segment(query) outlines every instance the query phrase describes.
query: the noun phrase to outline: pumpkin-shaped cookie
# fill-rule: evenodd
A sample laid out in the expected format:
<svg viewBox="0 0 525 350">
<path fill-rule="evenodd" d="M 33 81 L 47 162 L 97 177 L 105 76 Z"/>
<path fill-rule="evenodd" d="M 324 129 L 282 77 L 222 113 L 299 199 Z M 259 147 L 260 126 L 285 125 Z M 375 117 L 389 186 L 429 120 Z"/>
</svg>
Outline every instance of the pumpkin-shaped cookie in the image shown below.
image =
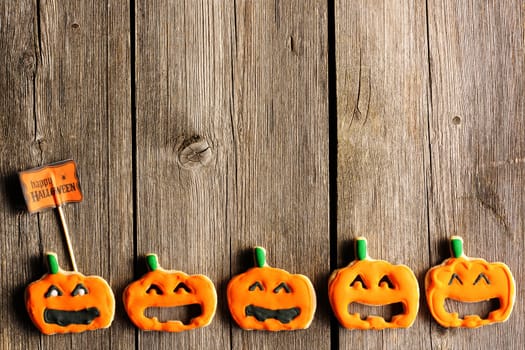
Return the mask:
<svg viewBox="0 0 525 350">
<path fill-rule="evenodd" d="M 367 254 L 366 238 L 358 237 L 355 243 L 356 259 L 346 267 L 334 271 L 329 278 L 329 300 L 335 316 L 343 327 L 350 329 L 360 329 L 365 330 L 370 329 L 403 328 L 410 327 L 416 318 L 419 306 L 419 289 L 417 280 L 413 272 L 406 265 L 394 265 L 386 261 L 370 259 Z M 351 303 L 358 303 L 369 305 L 378 306 L 401 303 L 403 307 L 403 314 L 395 314 L 389 322 L 380 316 L 369 315 L 366 319 L 362 319 L 359 313 L 349 313 L 348 308 Z"/>
<path fill-rule="evenodd" d="M 123 296 L 124 307 L 131 321 L 140 329 L 147 330 L 178 332 L 207 326 L 212 320 L 215 314 L 217 302 L 217 297 L 215 287 L 209 278 L 203 275 L 188 275 L 182 271 L 164 270 L 158 264 L 157 254 L 148 254 L 146 260 L 150 271 L 142 277 L 128 285 L 124 291 Z M 160 320 L 156 317 L 149 317 L 145 314 L 147 308 L 170 308 L 186 306 L 195 305 L 200 308 L 200 314 L 194 317 L 186 324 L 179 320 Z"/>
<path fill-rule="evenodd" d="M 316 307 L 316 298 L 314 289 L 311 282 L 305 275 L 293 274 L 281 269 L 269 267 L 266 263 L 266 253 L 263 247 L 257 247 L 253 250 L 257 266 L 231 279 L 227 287 L 227 294 L 228 304 L 232 317 L 239 326 L 246 330 L 267 330 L 272 331 L 304 329 L 309 327 L 314 315 Z"/>
<path fill-rule="evenodd" d="M 483 259 L 466 257 L 463 252 L 463 242 L 460 236 L 452 236 L 450 244 L 452 257 L 447 259 L 441 264 L 430 269 L 426 275 L 425 284 L 427 301 L 431 314 L 438 323 L 445 327 L 464 327 L 473 328 L 493 323 L 506 321 L 512 312 L 515 295 L 515 284 L 514 279 L 509 269 L 505 264 L 498 262 L 488 262 Z M 487 318 L 483 318 L 479 315 L 468 315 L 462 318 L 455 312 L 448 312 L 445 308 L 445 299 L 450 299 L 462 302 L 480 302 L 492 299 L 499 299 L 499 309 L 490 312 Z"/>
<path fill-rule="evenodd" d="M 85 276 L 80 273 L 60 270 L 56 253 L 46 253 L 49 272 L 40 279 L 32 283 L 26 288 L 25 297 L 25 304 L 30 317 L 37 328 L 44 334 L 67 333 L 75 333 L 109 327 L 114 317 L 115 303 L 113 292 L 105 280 L 97 276 Z"/>
</svg>

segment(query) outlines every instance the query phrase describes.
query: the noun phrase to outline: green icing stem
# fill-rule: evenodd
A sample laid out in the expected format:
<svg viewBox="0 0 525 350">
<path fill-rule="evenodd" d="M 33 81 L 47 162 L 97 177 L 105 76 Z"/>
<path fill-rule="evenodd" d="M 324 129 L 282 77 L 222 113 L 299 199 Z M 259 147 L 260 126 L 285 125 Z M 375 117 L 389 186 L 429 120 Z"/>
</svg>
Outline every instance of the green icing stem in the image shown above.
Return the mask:
<svg viewBox="0 0 525 350">
<path fill-rule="evenodd" d="M 365 238 L 364 238 L 361 237 L 356 239 L 355 250 L 357 259 L 360 260 L 365 260 L 367 257 L 367 243 Z"/>
<path fill-rule="evenodd" d="M 158 265 L 158 259 L 156 254 L 147 254 L 146 258 L 147 264 L 150 270 L 153 271 L 157 270 L 159 266 Z"/>
<path fill-rule="evenodd" d="M 457 236 L 452 236 L 450 244 L 452 255 L 454 258 L 458 258 L 464 255 L 463 250 L 463 241 L 461 237 Z"/>
<path fill-rule="evenodd" d="M 266 264 L 266 252 L 264 248 L 260 247 L 255 247 L 254 250 L 254 256 L 257 267 L 264 267 Z"/>
<path fill-rule="evenodd" d="M 46 253 L 46 257 L 50 274 L 57 274 L 59 271 L 59 266 L 56 254 L 54 253 Z"/>
</svg>

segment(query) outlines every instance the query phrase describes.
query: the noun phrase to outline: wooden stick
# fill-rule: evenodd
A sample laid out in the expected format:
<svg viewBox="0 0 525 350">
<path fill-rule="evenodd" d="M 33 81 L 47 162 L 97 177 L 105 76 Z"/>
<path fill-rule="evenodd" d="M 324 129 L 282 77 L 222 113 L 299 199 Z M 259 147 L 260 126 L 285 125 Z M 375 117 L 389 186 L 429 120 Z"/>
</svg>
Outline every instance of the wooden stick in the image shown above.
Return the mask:
<svg viewBox="0 0 525 350">
<path fill-rule="evenodd" d="M 62 226 L 64 235 L 66 240 L 67 247 L 72 265 L 75 272 L 78 272 L 78 270 L 76 262 L 74 255 L 73 248 L 71 242 L 68 228 L 67 224 L 62 207 L 63 206 L 57 206 L 57 208 Z"/>
</svg>

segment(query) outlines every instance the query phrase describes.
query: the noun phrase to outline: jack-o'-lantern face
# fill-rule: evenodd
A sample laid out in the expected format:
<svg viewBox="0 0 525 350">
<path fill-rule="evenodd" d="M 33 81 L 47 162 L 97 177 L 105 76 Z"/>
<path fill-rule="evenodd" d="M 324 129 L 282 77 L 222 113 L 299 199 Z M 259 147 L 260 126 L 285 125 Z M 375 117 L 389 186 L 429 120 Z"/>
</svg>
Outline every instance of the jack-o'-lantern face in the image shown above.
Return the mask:
<svg viewBox="0 0 525 350">
<path fill-rule="evenodd" d="M 411 270 L 406 265 L 393 265 L 385 261 L 369 259 L 366 252 L 366 240 L 361 237 L 356 240 L 356 254 L 358 259 L 350 263 L 347 267 L 336 270 L 331 275 L 329 283 L 329 300 L 335 315 L 343 327 L 351 329 L 369 329 L 402 328 L 410 327 L 416 317 L 419 306 L 419 290 L 417 280 Z M 403 305 L 403 314 L 394 315 L 389 322 L 380 316 L 370 315 L 365 320 L 357 313 L 350 314 L 349 307 L 353 302 L 367 305 L 380 306 L 399 303 Z"/>
<path fill-rule="evenodd" d="M 515 294 L 514 279 L 508 267 L 502 263 L 490 263 L 482 259 L 474 259 L 466 257 L 463 253 L 461 237 L 453 236 L 451 240 L 451 248 L 453 257 L 446 260 L 441 264 L 429 270 L 426 276 L 426 296 L 431 313 L 438 323 L 445 327 L 465 327 L 472 328 L 507 320 L 511 313 L 513 308 Z M 470 315 L 460 318 L 457 312 L 448 312 L 445 307 L 445 299 L 450 299 L 461 302 L 480 302 L 496 298 L 499 302 L 499 309 L 490 312 L 487 318 L 483 318 L 479 315 Z"/>
<path fill-rule="evenodd" d="M 212 321 L 216 310 L 217 298 L 215 288 L 212 282 L 205 275 L 188 275 L 179 271 L 170 271 L 159 268 L 156 254 L 148 254 L 147 259 L 150 270 L 143 277 L 127 286 L 123 295 L 124 308 L 131 320 L 139 329 L 174 332 L 178 332 L 206 326 Z M 166 320 L 160 321 L 156 316 L 150 317 L 146 316 L 146 309 L 151 308 L 171 308 L 180 307 L 194 305 L 199 306 L 200 314 L 193 318 L 186 324 L 179 320 Z"/>
<path fill-rule="evenodd" d="M 109 327 L 113 319 L 115 307 L 114 297 L 110 287 L 102 278 L 95 276 L 88 276 L 75 272 L 67 272 L 60 270 L 55 253 L 46 253 L 50 272 L 28 286 L 25 294 L 27 310 L 35 326 L 44 334 L 67 333 L 75 333 Z"/>
<path fill-rule="evenodd" d="M 316 306 L 315 292 L 310 281 L 306 276 L 290 273 L 284 270 L 267 266 L 265 259 L 265 249 L 256 246 L 255 251 L 256 262 L 258 266 L 234 277 L 229 283 L 227 289 L 228 304 L 232 317 L 241 328 L 248 330 L 267 330 L 274 331 L 303 329 L 308 327 L 312 321 Z"/>
</svg>

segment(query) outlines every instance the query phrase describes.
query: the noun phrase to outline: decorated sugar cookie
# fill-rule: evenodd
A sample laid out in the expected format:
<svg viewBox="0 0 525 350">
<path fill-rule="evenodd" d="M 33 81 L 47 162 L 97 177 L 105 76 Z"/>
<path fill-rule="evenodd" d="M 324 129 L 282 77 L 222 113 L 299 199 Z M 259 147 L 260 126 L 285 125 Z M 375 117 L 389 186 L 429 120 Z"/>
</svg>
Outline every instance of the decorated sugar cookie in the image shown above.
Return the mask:
<svg viewBox="0 0 525 350">
<path fill-rule="evenodd" d="M 67 333 L 75 333 L 109 327 L 114 317 L 115 303 L 113 292 L 105 280 L 97 276 L 85 276 L 81 273 L 61 270 L 55 253 L 46 253 L 49 272 L 40 279 L 32 283 L 26 288 L 25 297 L 25 304 L 31 319 L 37 328 L 44 334 Z"/>
<path fill-rule="evenodd" d="M 413 272 L 406 265 L 394 265 L 384 260 L 374 260 L 368 257 L 365 238 L 359 236 L 355 243 L 356 259 L 346 267 L 334 271 L 329 278 L 329 300 L 334 313 L 341 325 L 346 328 L 366 330 L 370 329 L 403 328 L 410 327 L 416 318 L 419 306 L 419 289 L 417 280 Z M 349 313 L 348 306 L 353 303 L 377 306 L 399 303 L 403 304 L 403 314 L 395 314 L 389 322 L 380 316 L 369 315 L 366 319 L 362 319 L 359 313 Z"/>
<path fill-rule="evenodd" d="M 450 244 L 452 257 L 447 259 L 441 264 L 430 269 L 426 275 L 425 284 L 427 301 L 431 314 L 438 323 L 445 327 L 463 327 L 474 328 L 493 323 L 506 321 L 512 312 L 515 295 L 515 281 L 507 265 L 500 262 L 491 263 L 479 258 L 469 258 L 463 254 L 463 240 L 458 236 L 452 236 Z M 499 308 L 489 313 L 488 318 L 483 318 L 478 315 L 469 315 L 462 318 L 455 312 L 448 312 L 444 306 L 446 298 L 462 302 L 480 302 L 492 299 L 499 299 Z"/>
<path fill-rule="evenodd" d="M 149 330 L 173 332 L 178 332 L 206 326 L 210 324 L 215 314 L 217 303 L 217 297 L 215 287 L 209 278 L 203 275 L 188 275 L 180 271 L 162 269 L 158 264 L 157 254 L 148 254 L 146 260 L 150 271 L 141 278 L 128 285 L 123 294 L 124 307 L 131 321 L 139 328 L 143 330 Z M 147 308 L 171 308 L 191 305 L 199 305 L 201 314 L 193 318 L 186 324 L 179 320 L 160 320 L 156 317 L 148 317 L 145 313 Z"/>
<path fill-rule="evenodd" d="M 261 247 L 254 247 L 254 254 L 256 266 L 247 271 L 232 278 L 227 287 L 227 296 L 228 304 L 232 317 L 240 327 L 246 330 L 267 330 L 272 331 L 304 329 L 308 328 L 313 318 L 316 307 L 316 298 L 314 289 L 312 284 L 306 276 L 298 274 L 293 274 L 281 269 L 269 267 L 266 263 L 266 251 Z"/>
</svg>

